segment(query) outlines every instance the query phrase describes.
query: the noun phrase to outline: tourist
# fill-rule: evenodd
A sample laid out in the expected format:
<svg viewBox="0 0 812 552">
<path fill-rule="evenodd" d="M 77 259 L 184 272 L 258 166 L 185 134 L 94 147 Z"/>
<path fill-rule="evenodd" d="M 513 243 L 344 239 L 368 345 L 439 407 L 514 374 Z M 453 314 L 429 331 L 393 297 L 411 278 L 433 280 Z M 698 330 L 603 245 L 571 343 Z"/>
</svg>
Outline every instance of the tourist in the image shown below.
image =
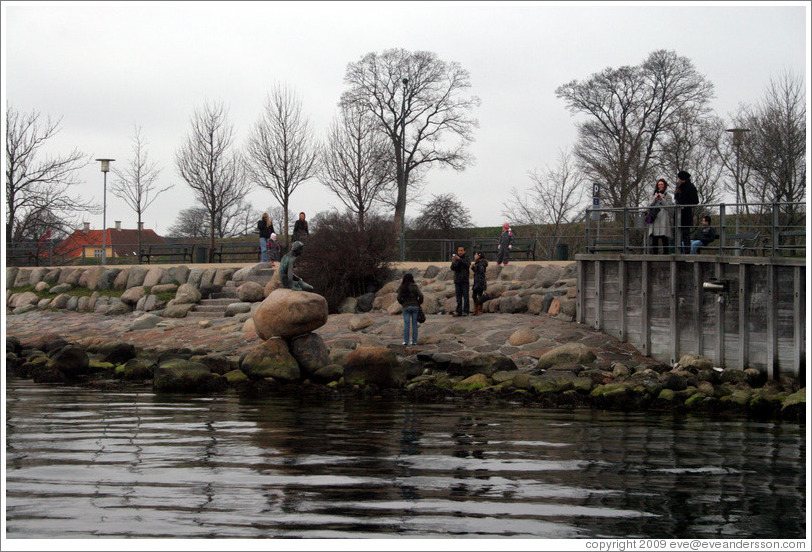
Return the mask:
<svg viewBox="0 0 812 552">
<path fill-rule="evenodd" d="M 651 248 L 650 252 L 653 254 L 658 254 L 658 242 L 662 243 L 662 254 L 668 253 L 669 238 L 673 233 L 672 220 L 670 210 L 674 203 L 670 195 L 667 191 L 668 183 L 663 179 L 659 179 L 655 186 L 653 197 L 645 216 L 645 221 L 648 226 L 649 243 Z"/>
<path fill-rule="evenodd" d="M 298 220 L 295 221 L 293 230 L 293 234 L 292 238 L 294 242 L 297 241 L 304 242 L 307 236 L 309 236 L 308 224 L 306 220 L 305 212 L 300 212 Z"/>
<path fill-rule="evenodd" d="M 699 253 L 698 249 L 701 247 L 706 247 L 717 238 L 715 230 L 711 225 L 711 216 L 702 216 L 700 223 L 700 227 L 697 228 L 691 240 L 690 254 L 694 255 Z"/>
<path fill-rule="evenodd" d="M 474 252 L 474 261 L 471 265 L 473 276 L 472 294 L 474 303 L 474 316 L 482 314 L 483 295 L 487 287 L 486 273 L 488 262 L 480 251 Z"/>
<path fill-rule="evenodd" d="M 259 239 L 261 255 L 260 262 L 266 262 L 269 260 L 267 239 L 270 239 L 271 235 L 274 231 L 273 224 L 268 213 L 266 211 L 256 225 L 259 231 Z"/>
<path fill-rule="evenodd" d="M 467 316 L 470 314 L 469 291 L 469 280 L 470 262 L 463 246 L 459 246 L 456 253 L 452 258 L 451 270 L 454 272 L 454 278 L 456 301 L 456 310 L 452 316 Z"/>
<path fill-rule="evenodd" d="M 418 337 L 418 314 L 424 298 L 411 273 L 408 272 L 403 276 L 402 281 L 397 293 L 397 300 L 403 307 L 403 318 L 404 322 L 403 337 L 403 345 L 417 345 Z M 410 328 L 411 330 L 411 341 L 410 338 Z"/>
<path fill-rule="evenodd" d="M 272 232 L 268 241 L 267 242 L 268 257 L 272 267 L 274 266 L 276 261 L 279 261 L 281 254 L 282 247 L 277 240 L 277 234 Z"/>
<path fill-rule="evenodd" d="M 677 205 L 681 206 L 679 219 L 681 253 L 688 253 L 690 245 L 690 233 L 693 226 L 693 205 L 699 204 L 697 189 L 691 181 L 691 177 L 689 173 L 685 171 L 679 171 L 677 174 L 677 185 L 674 195 L 674 201 Z"/>
<path fill-rule="evenodd" d="M 509 222 L 505 222 L 502 226 L 503 231 L 502 231 L 498 247 L 497 258 L 497 265 L 501 266 L 503 264 L 507 267 L 509 260 L 509 255 L 514 243 L 515 237 Z"/>
</svg>

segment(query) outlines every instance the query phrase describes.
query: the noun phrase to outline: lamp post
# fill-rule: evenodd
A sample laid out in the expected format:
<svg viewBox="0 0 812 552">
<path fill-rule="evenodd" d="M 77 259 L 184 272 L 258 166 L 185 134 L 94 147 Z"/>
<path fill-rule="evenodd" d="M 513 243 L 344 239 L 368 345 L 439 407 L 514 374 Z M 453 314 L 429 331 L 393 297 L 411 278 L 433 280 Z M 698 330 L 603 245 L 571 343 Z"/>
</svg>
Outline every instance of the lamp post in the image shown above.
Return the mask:
<svg viewBox="0 0 812 552">
<path fill-rule="evenodd" d="M 741 128 L 732 128 L 725 131 L 732 133 L 733 142 L 736 152 L 736 167 L 734 176 L 736 192 L 736 234 L 739 234 L 739 221 L 740 185 L 739 181 L 740 177 L 740 151 L 744 138 L 744 134 L 749 131 L 749 129 Z"/>
<path fill-rule="evenodd" d="M 104 175 L 104 184 L 103 207 L 103 238 L 102 261 L 102 265 L 106 265 L 106 184 L 107 174 L 109 171 L 109 163 L 116 160 L 107 158 L 100 158 L 96 160 L 101 162 L 101 170 Z"/>
<path fill-rule="evenodd" d="M 404 210 L 403 217 L 401 221 L 401 262 L 405 262 L 405 207 L 405 197 L 406 167 L 406 161 L 405 128 L 406 124 L 405 115 L 405 107 L 406 87 L 408 83 L 408 78 L 404 77 L 401 80 L 403 87 L 401 119 L 401 137 L 402 163 L 402 183 L 404 187 Z"/>
</svg>

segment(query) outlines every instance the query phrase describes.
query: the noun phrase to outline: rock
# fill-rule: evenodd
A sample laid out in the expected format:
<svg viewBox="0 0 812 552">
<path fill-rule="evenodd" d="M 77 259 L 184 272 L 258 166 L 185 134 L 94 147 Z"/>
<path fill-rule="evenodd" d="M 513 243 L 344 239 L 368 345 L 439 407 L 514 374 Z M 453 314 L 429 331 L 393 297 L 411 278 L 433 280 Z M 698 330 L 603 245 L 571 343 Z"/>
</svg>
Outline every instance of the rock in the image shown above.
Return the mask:
<svg viewBox="0 0 812 552">
<path fill-rule="evenodd" d="M 174 305 L 169 305 L 163 309 L 163 317 L 168 318 L 185 318 L 194 305 L 192 304 L 178 304 Z"/>
<path fill-rule="evenodd" d="M 133 331 L 137 330 L 154 328 L 157 324 L 163 320 L 163 318 L 159 316 L 152 314 L 145 313 L 137 318 L 135 320 L 129 327 L 129 331 Z"/>
<path fill-rule="evenodd" d="M 357 315 L 351 317 L 348 322 L 348 330 L 355 332 L 368 327 L 374 324 L 374 320 L 371 316 L 365 315 Z"/>
<path fill-rule="evenodd" d="M 127 360 L 124 364 L 115 369 L 115 376 L 128 381 L 136 381 L 152 379 L 153 378 L 156 365 L 152 360 L 141 358 L 132 358 Z"/>
<path fill-rule="evenodd" d="M 237 297 L 243 302 L 251 303 L 252 302 L 259 302 L 263 301 L 265 297 L 264 292 L 264 288 L 258 282 L 248 281 L 237 287 Z"/>
<path fill-rule="evenodd" d="M 351 314 L 356 312 L 357 299 L 353 297 L 347 297 L 339 305 L 337 310 L 339 314 Z"/>
<path fill-rule="evenodd" d="M 119 272 L 116 276 L 113 282 L 113 289 L 118 290 L 122 290 L 127 289 L 127 282 L 129 278 L 130 271 L 132 270 L 132 267 L 127 267 Z"/>
<path fill-rule="evenodd" d="M 556 365 L 565 364 L 588 364 L 594 361 L 597 357 L 589 348 L 580 343 L 567 343 L 554 348 L 543 354 L 539 359 L 537 365 L 537 369 L 542 370 L 550 368 Z"/>
<path fill-rule="evenodd" d="M 90 300 L 90 296 L 83 296 L 78 298 L 78 301 L 76 309 L 79 312 L 86 312 L 90 310 L 89 307 Z"/>
<path fill-rule="evenodd" d="M 50 287 L 49 283 L 43 281 L 39 281 L 34 287 L 34 291 L 37 292 L 42 292 L 48 290 Z"/>
<path fill-rule="evenodd" d="M 37 308 L 39 309 L 43 309 L 48 308 L 53 299 L 50 298 L 45 298 L 40 300 L 37 304 Z"/>
<path fill-rule="evenodd" d="M 71 297 L 71 296 L 65 293 L 63 293 L 56 296 L 53 300 L 50 305 L 51 308 L 60 309 L 64 309 Z"/>
<path fill-rule="evenodd" d="M 40 299 L 38 295 L 33 292 L 29 291 L 18 294 L 17 293 L 15 298 L 9 306 L 14 308 L 23 306 L 28 305 L 36 305 Z"/>
<path fill-rule="evenodd" d="M 71 296 L 67 303 L 66 302 L 65 309 L 68 310 L 73 311 L 77 310 L 78 306 L 78 299 L 80 299 L 76 296 Z"/>
<path fill-rule="evenodd" d="M 239 314 L 244 313 L 250 313 L 251 309 L 251 303 L 240 302 L 236 302 L 228 305 L 226 307 L 224 315 L 226 317 L 232 317 Z"/>
<path fill-rule="evenodd" d="M 37 337 L 31 341 L 22 343 L 22 349 L 35 349 L 46 353 L 50 353 L 61 349 L 68 345 L 68 342 L 60 335 L 52 333 L 48 333 Z"/>
<path fill-rule="evenodd" d="M 518 347 L 539 340 L 539 335 L 528 328 L 521 328 L 515 331 L 508 339 L 508 344 Z"/>
<path fill-rule="evenodd" d="M 233 274 L 232 279 L 236 286 L 240 286 L 246 282 L 253 282 L 259 284 L 262 288 L 267 284 L 275 271 L 271 266 L 270 262 L 260 262 L 253 265 L 241 268 Z"/>
<path fill-rule="evenodd" d="M 15 287 L 13 283 L 16 283 L 16 278 L 19 272 L 19 267 L 6 267 L 6 282 L 12 284 L 8 287 Z"/>
<path fill-rule="evenodd" d="M 213 326 L 211 320 L 202 320 L 198 322 L 198 327 L 203 328 L 209 328 Z"/>
<path fill-rule="evenodd" d="M 661 376 L 661 384 L 663 388 L 675 391 L 681 391 L 687 389 L 688 385 L 685 377 L 672 372 L 670 372 Z"/>
<path fill-rule="evenodd" d="M 182 392 L 209 393 L 224 390 L 227 385 L 226 379 L 222 376 L 212 373 L 208 367 L 200 363 L 178 358 L 162 361 L 155 369 L 153 379 L 153 389 L 157 392 Z"/>
<path fill-rule="evenodd" d="M 106 310 L 105 314 L 110 316 L 115 315 L 119 315 L 128 314 L 133 311 L 130 306 L 120 301 L 110 302 L 109 308 Z"/>
<path fill-rule="evenodd" d="M 38 308 L 36 304 L 26 304 L 15 308 L 12 312 L 12 314 L 19 315 L 17 314 L 22 314 L 30 311 L 37 310 L 37 307 Z"/>
<path fill-rule="evenodd" d="M 387 313 L 390 315 L 397 315 L 402 313 L 403 311 L 403 307 L 396 301 L 392 303 L 386 308 Z"/>
<path fill-rule="evenodd" d="M 227 267 L 229 268 L 218 268 L 212 280 L 212 285 L 217 286 L 221 288 L 229 281 L 230 281 L 236 271 L 236 268 Z"/>
<path fill-rule="evenodd" d="M 326 383 L 340 380 L 343 376 L 344 370 L 343 366 L 336 364 L 329 364 L 318 369 L 311 377 L 315 382 Z"/>
<path fill-rule="evenodd" d="M 80 286 L 92 290 L 90 291 L 99 290 L 99 284 L 103 275 L 107 269 L 103 266 L 93 266 L 86 270 L 79 282 Z"/>
<path fill-rule="evenodd" d="M 346 383 L 352 385 L 363 385 L 372 384 L 385 388 L 402 386 L 405 382 L 405 371 L 400 365 L 394 352 L 385 347 L 377 347 L 363 346 L 357 348 L 348 355 L 344 367 L 344 378 Z"/>
<path fill-rule="evenodd" d="M 61 273 L 62 268 L 55 268 L 48 271 L 45 275 L 42 280 L 51 284 L 55 284 L 58 283 L 59 277 Z"/>
<path fill-rule="evenodd" d="M 136 305 L 138 301 L 146 296 L 146 291 L 144 286 L 135 286 L 129 288 L 121 295 L 120 300 L 126 304 L 132 306 Z"/>
<path fill-rule="evenodd" d="M 197 267 L 190 269 L 187 279 L 185 283 L 190 285 L 195 288 L 199 288 L 204 273 L 204 269 Z"/>
<path fill-rule="evenodd" d="M 430 279 L 434 278 L 438 275 L 440 271 L 440 267 L 434 265 L 430 265 L 424 270 L 423 278 Z"/>
<path fill-rule="evenodd" d="M 357 298 L 357 311 L 360 313 L 366 313 L 372 310 L 375 297 L 375 293 L 367 293 L 362 295 Z"/>
<path fill-rule="evenodd" d="M 247 384 L 249 380 L 246 374 L 240 370 L 233 370 L 223 375 L 227 381 L 228 385 L 233 387 L 242 385 Z"/>
<path fill-rule="evenodd" d="M 164 283 L 166 284 L 161 284 L 150 287 L 150 293 L 153 294 L 166 293 L 173 292 L 177 292 L 178 284 L 172 283 Z"/>
<path fill-rule="evenodd" d="M 282 338 L 271 338 L 257 345 L 247 353 L 240 363 L 240 369 L 250 378 L 255 379 L 272 378 L 283 381 L 294 381 L 299 380 L 301 372 L 297 361 L 290 353 L 287 343 Z"/>
<path fill-rule="evenodd" d="M 193 304 L 198 303 L 202 300 L 202 295 L 198 288 L 191 284 L 187 283 L 179 286 L 175 298 L 169 303 L 172 305 Z"/>
<path fill-rule="evenodd" d="M 806 407 L 805 388 L 803 388 L 798 391 L 787 396 L 783 403 L 781 410 L 782 417 L 795 420 L 803 420 L 806 412 Z"/>
<path fill-rule="evenodd" d="M 28 268 L 20 268 L 17 273 L 13 283 L 12 287 L 23 287 L 29 285 L 30 277 L 32 270 Z"/>
<path fill-rule="evenodd" d="M 523 297 L 515 295 L 513 296 L 502 296 L 500 299 L 499 308 L 501 313 L 521 313 L 526 312 L 529 300 L 528 297 Z"/>
<path fill-rule="evenodd" d="M 281 288 L 273 291 L 260 305 L 255 312 L 253 318 L 257 334 L 261 339 L 268 339 L 275 336 L 284 337 L 292 337 L 314 331 L 325 324 L 328 318 L 328 307 L 326 299 L 322 296 L 314 293 Z"/>
<path fill-rule="evenodd" d="M 122 364 L 135 357 L 136 355 L 136 351 L 134 345 L 122 342 L 115 343 L 110 343 L 106 344 L 99 349 L 98 352 L 104 362 L 108 362 L 114 364 Z"/>
<path fill-rule="evenodd" d="M 92 290 L 103 290 L 114 289 L 115 282 L 118 276 L 122 271 L 122 269 L 114 268 L 106 268 L 101 274 L 95 288 L 89 288 Z"/>
<path fill-rule="evenodd" d="M 294 357 L 298 364 L 303 378 L 310 377 L 321 368 L 332 363 L 327 346 L 319 334 L 309 333 L 289 339 L 288 344 L 290 353 Z"/>
<path fill-rule="evenodd" d="M 187 283 L 188 278 L 190 271 L 189 267 L 183 266 L 175 266 L 167 269 L 167 274 L 175 284 L 180 285 Z"/>
<path fill-rule="evenodd" d="M 482 389 L 489 386 L 490 382 L 487 375 L 480 373 L 476 373 L 455 384 L 453 387 L 455 390 L 468 392 Z"/>
<path fill-rule="evenodd" d="M 54 295 L 58 295 L 66 292 L 71 290 L 73 286 L 68 283 L 62 283 L 64 284 L 59 284 L 50 288 L 49 293 Z"/>
<path fill-rule="evenodd" d="M 253 318 L 248 318 L 244 323 L 242 327 L 242 331 L 248 333 L 252 333 L 256 334 L 256 329 Z"/>
<path fill-rule="evenodd" d="M 720 381 L 723 383 L 733 384 L 740 383 L 747 383 L 748 379 L 748 375 L 742 370 L 727 368 L 721 372 L 720 377 Z"/>
<path fill-rule="evenodd" d="M 164 268 L 158 267 L 153 267 L 148 269 L 148 270 L 141 285 L 150 288 L 156 285 L 160 284 L 166 272 Z"/>
<path fill-rule="evenodd" d="M 686 369 L 691 369 L 692 372 L 697 373 L 702 370 L 713 369 L 713 362 L 703 356 L 695 355 L 683 355 L 680 359 L 678 363 L 680 366 Z"/>
<path fill-rule="evenodd" d="M 238 363 L 230 359 L 224 355 L 216 354 L 208 354 L 204 355 L 192 356 L 189 360 L 201 363 L 207 366 L 214 373 L 224 375 L 229 372 L 238 369 Z"/>
<path fill-rule="evenodd" d="M 475 374 L 483 374 L 489 377 L 495 373 L 501 371 L 512 371 L 517 369 L 515 362 L 509 357 L 500 354 L 490 353 L 481 353 L 469 358 L 464 359 L 461 364 L 462 372 L 456 372 L 454 364 L 449 364 L 448 374 L 468 376 Z"/>
<path fill-rule="evenodd" d="M 83 348 L 73 345 L 67 345 L 56 352 L 51 356 L 46 365 L 49 368 L 57 369 L 70 379 L 79 376 L 88 374 L 89 363 L 89 357 Z"/>
<path fill-rule="evenodd" d="M 142 286 L 147 275 L 150 269 L 146 267 L 138 265 L 134 265 L 136 266 L 129 267 L 129 272 L 125 289 L 129 289 L 138 286 Z"/>
<path fill-rule="evenodd" d="M 533 264 L 524 266 L 518 273 L 515 279 L 522 281 L 527 281 L 535 279 L 537 274 L 541 268 L 541 265 L 536 265 Z"/>
<path fill-rule="evenodd" d="M 554 297 L 551 302 L 548 311 L 547 309 L 547 314 L 553 317 L 558 316 L 561 310 L 561 303 L 559 297 Z"/>
</svg>

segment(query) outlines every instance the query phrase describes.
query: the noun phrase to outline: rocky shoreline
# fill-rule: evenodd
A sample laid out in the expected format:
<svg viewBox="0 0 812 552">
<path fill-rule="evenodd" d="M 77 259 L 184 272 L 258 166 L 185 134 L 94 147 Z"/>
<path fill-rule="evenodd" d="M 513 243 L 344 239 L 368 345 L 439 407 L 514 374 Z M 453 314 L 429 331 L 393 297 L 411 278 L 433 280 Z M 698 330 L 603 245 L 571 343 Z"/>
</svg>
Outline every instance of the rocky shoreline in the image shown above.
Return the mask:
<svg viewBox="0 0 812 552">
<path fill-rule="evenodd" d="M 685 356 L 673 367 L 641 355 L 635 348 L 572 321 L 568 313 L 575 289 L 571 268 L 535 266 L 496 271 L 489 286 L 493 298 L 482 316 L 454 318 L 447 315 L 454 290 L 443 268 L 414 269 L 416 278 L 427 295 L 427 322 L 421 326 L 418 346 L 401 346 L 402 321 L 394 296 L 395 280 L 367 298 L 350 298 L 342 308 L 348 312 L 329 315 L 317 329 L 283 337 L 260 338 L 254 325 L 262 300 L 246 312 L 208 319 L 174 318 L 133 311 L 119 315 L 35 308 L 12 314 L 17 307 L 7 306 L 7 377 L 29 378 L 44 383 L 84 385 L 101 389 L 147 388 L 157 392 L 274 394 L 305 393 L 329 397 L 395 395 L 412 400 L 504 401 L 553 408 L 597 408 L 626 411 L 683 412 L 805 421 L 805 391 L 789 382 L 768 381 L 757 370 L 721 370 L 702 357 Z M 258 287 L 267 293 L 269 283 L 248 279 L 253 294 Z"/>
</svg>

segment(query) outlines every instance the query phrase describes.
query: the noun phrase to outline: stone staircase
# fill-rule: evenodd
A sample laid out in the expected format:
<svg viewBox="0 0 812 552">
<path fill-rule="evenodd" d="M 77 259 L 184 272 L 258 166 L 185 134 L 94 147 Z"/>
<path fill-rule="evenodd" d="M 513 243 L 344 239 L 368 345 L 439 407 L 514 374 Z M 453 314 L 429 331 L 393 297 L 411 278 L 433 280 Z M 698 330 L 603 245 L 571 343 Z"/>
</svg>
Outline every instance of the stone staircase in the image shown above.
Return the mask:
<svg viewBox="0 0 812 552">
<path fill-rule="evenodd" d="M 233 303 L 240 302 L 236 292 L 236 288 L 232 281 L 228 281 L 221 291 L 216 293 L 212 293 L 210 298 L 203 299 L 188 312 L 187 317 L 192 318 L 208 319 L 225 317 L 226 307 Z"/>
</svg>

